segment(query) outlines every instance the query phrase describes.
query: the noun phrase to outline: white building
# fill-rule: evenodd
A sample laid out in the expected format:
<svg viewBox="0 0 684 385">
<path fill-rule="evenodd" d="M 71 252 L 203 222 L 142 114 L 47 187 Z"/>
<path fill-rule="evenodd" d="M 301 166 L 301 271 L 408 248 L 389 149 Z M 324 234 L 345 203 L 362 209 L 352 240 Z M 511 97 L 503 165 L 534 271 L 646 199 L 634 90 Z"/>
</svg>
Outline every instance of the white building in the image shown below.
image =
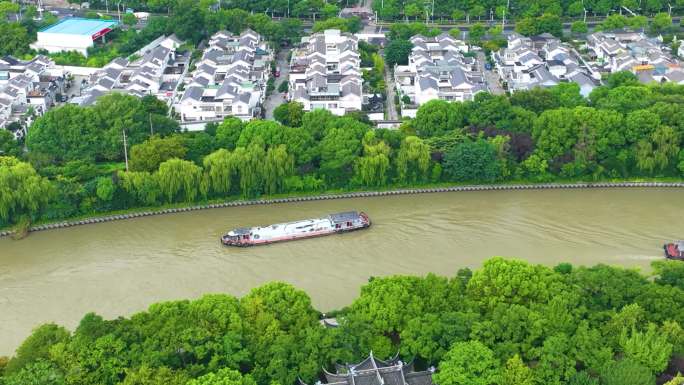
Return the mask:
<svg viewBox="0 0 684 385">
<path fill-rule="evenodd" d="M 343 115 L 348 112 L 361 110 L 363 101 L 362 88 L 363 81 L 360 66 L 360 58 L 358 50 L 358 37 L 347 33 L 342 33 L 338 30 L 327 30 L 304 38 L 300 47 L 293 51 L 290 67 L 288 96 L 290 100 L 302 103 L 306 112 L 316 109 L 326 109 L 337 115 Z"/>
<path fill-rule="evenodd" d="M 257 33 L 249 29 L 238 35 L 225 31 L 220 31 L 212 36 L 203 55 L 191 77 L 185 80 L 186 89 L 181 99 L 175 106 L 183 122 L 190 122 L 220 120 L 231 115 L 247 121 L 260 114 L 261 105 L 265 98 L 266 87 L 270 74 L 270 63 L 273 59 L 272 53 L 264 39 Z"/>
<path fill-rule="evenodd" d="M 80 18 L 66 18 L 55 24 L 37 32 L 37 41 L 31 45 L 31 48 L 38 50 L 45 50 L 51 53 L 73 51 L 79 52 L 85 56 L 88 55 L 88 48 L 93 47 L 96 40 L 99 39 L 105 40 L 105 35 L 118 25 L 118 21 L 112 20 L 86 19 Z"/>
<path fill-rule="evenodd" d="M 580 93 L 586 97 L 597 85 L 593 79 L 588 68 L 584 68 L 579 57 L 571 47 L 549 34 L 545 34 L 529 38 L 513 32 L 508 37 L 508 46 L 498 51 L 493 54 L 496 69 L 502 80 L 506 82 L 509 90 L 513 92 L 531 89 L 537 87 L 552 87 L 562 82 L 576 82 L 580 87 Z"/>
<path fill-rule="evenodd" d="M 21 61 L 9 56 L 0 59 L 0 129 L 7 128 L 12 123 L 17 121 L 22 128 L 12 132 L 19 139 L 26 134 L 26 128 L 30 123 L 32 118 L 42 115 L 57 102 L 57 95 L 64 91 L 65 79 L 64 71 L 56 67 L 53 61 L 45 56 L 39 55 L 29 61 Z"/>
<path fill-rule="evenodd" d="M 468 46 L 462 41 L 454 38 L 446 32 L 431 39 L 421 35 L 413 36 L 410 40 L 413 45 L 412 51 L 409 56 L 408 65 L 396 66 L 394 71 L 397 91 L 402 99 L 409 98 L 411 103 L 402 103 L 402 116 L 414 117 L 419 106 L 431 100 L 438 99 L 450 101 L 463 101 L 472 100 L 476 93 L 485 91 L 486 87 L 481 70 L 475 58 L 463 56 L 468 50 Z"/>
<path fill-rule="evenodd" d="M 182 42 L 173 35 L 158 40 L 154 46 L 147 49 L 139 59 L 130 62 L 123 58 L 117 58 L 113 60 L 104 67 L 90 76 L 88 83 L 81 95 L 72 99 L 72 103 L 84 106 L 93 104 L 100 96 L 112 92 L 126 93 L 140 97 L 147 95 L 153 95 L 162 100 L 169 101 L 188 63 L 189 57 L 180 55 L 176 52 Z"/>
<path fill-rule="evenodd" d="M 601 32 L 593 33 L 587 37 L 587 47 L 600 70 L 605 73 L 611 73 L 621 71 L 629 71 L 637 75 L 640 81 L 644 83 L 668 81 L 676 82 L 682 69 L 678 61 L 673 58 L 664 50 L 662 45 L 658 40 L 649 38 L 641 32 L 623 31 Z"/>
</svg>

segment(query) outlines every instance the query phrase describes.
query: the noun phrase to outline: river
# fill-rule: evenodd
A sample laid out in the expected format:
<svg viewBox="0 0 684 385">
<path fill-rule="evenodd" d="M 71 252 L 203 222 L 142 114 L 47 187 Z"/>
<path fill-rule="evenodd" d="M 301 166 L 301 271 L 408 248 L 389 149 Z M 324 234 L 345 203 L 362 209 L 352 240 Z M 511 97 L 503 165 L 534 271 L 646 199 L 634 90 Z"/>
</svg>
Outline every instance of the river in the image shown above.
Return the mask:
<svg viewBox="0 0 684 385">
<path fill-rule="evenodd" d="M 35 326 L 45 322 L 55 322 L 73 329 L 85 313 L 92 311 L 110 318 L 143 310 L 151 303 L 167 300 L 198 297 L 205 293 L 225 292 L 240 296 L 264 282 L 278 280 L 289 282 L 307 291 L 318 309 L 327 310 L 349 304 L 358 294 L 360 286 L 371 276 L 435 272 L 449 276 L 462 267 L 478 268 L 487 257 L 497 255 L 523 258 L 532 262 L 554 265 L 564 260 L 579 265 L 605 263 L 647 269 L 651 261 L 661 259 L 663 241 L 683 237 L 684 189 L 627 189 L 547 190 L 465 192 L 319 201 L 261 206 L 246 206 L 149 217 L 33 233 L 25 240 L 0 239 L 0 355 L 10 354 Z M 222 247 L 217 240 L 227 229 L 247 225 L 260 225 L 319 216 L 332 212 L 356 209 L 366 211 L 375 224 L 369 230 L 302 241 L 243 249 Z"/>
</svg>

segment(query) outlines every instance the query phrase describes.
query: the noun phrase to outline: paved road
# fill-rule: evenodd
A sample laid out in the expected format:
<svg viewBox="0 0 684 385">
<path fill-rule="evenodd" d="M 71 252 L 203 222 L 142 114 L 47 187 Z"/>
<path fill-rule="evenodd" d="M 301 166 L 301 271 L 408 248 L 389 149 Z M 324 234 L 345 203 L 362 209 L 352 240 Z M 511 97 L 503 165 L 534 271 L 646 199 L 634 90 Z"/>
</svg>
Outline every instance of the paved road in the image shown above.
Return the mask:
<svg viewBox="0 0 684 385">
<path fill-rule="evenodd" d="M 500 82 L 500 78 L 498 74 L 494 69 L 490 70 L 486 70 L 484 67 L 484 63 L 486 62 L 486 58 L 484 52 L 480 50 L 477 53 L 477 57 L 478 63 L 481 67 L 481 70 L 484 76 L 485 81 L 487 88 L 489 92 L 495 95 L 500 95 L 506 93 L 502 87 Z"/>
<path fill-rule="evenodd" d="M 394 82 L 394 78 L 391 69 L 387 66 L 385 66 L 385 78 L 387 98 L 386 99 L 386 119 L 391 120 L 399 120 L 399 116 L 394 100 L 395 100 L 396 90 Z"/>
<path fill-rule="evenodd" d="M 281 83 L 288 81 L 289 71 L 289 64 L 287 61 L 289 50 L 281 50 L 278 55 L 277 60 L 277 69 L 280 70 L 280 77 L 276 79 L 274 92 L 265 100 L 264 105 L 266 119 L 273 119 L 273 110 L 287 101 L 283 94 L 283 93 L 278 92 L 278 88 Z"/>
</svg>

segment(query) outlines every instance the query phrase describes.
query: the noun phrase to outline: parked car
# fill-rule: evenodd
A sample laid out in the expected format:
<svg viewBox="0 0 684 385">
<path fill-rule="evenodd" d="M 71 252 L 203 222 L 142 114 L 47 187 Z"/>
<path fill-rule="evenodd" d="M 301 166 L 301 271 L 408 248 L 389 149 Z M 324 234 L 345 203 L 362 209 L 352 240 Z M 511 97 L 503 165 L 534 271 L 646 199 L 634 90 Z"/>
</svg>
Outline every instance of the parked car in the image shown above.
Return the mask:
<svg viewBox="0 0 684 385">
<path fill-rule="evenodd" d="M 278 70 L 276 70 L 274 74 L 275 77 L 280 77 L 280 71 Z"/>
</svg>

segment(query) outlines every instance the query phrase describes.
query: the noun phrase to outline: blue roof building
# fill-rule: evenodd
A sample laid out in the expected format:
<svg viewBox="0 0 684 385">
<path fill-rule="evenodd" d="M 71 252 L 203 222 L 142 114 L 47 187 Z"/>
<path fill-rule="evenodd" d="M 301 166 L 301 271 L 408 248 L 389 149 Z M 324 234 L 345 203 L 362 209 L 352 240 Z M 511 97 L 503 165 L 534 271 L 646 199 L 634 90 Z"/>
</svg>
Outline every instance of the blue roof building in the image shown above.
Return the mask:
<svg viewBox="0 0 684 385">
<path fill-rule="evenodd" d="M 118 21 L 114 20 L 75 18 L 66 18 L 37 32 L 37 41 L 31 45 L 33 49 L 41 50 L 45 50 L 51 53 L 73 51 L 79 52 L 86 56 L 88 48 L 92 47 L 97 39 L 105 40 L 105 35 L 118 26 Z"/>
</svg>

